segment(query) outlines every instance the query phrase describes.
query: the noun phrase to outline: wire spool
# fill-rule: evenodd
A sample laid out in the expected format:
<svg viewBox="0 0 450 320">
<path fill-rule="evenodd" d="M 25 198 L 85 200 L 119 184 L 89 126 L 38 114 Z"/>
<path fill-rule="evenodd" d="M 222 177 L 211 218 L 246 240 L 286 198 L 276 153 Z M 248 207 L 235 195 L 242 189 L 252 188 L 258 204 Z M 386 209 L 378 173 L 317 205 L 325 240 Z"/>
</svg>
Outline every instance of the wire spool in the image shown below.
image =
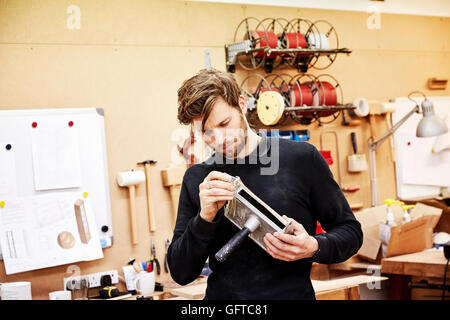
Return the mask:
<svg viewBox="0 0 450 320">
<path fill-rule="evenodd" d="M 256 110 L 257 101 L 261 93 L 265 91 L 270 90 L 270 84 L 264 77 L 259 74 L 254 73 L 248 75 L 240 84 L 241 93 L 244 97 L 246 101 L 247 107 L 247 118 L 248 122 L 251 127 L 256 127 L 259 123 L 258 116 Z"/>
<path fill-rule="evenodd" d="M 286 33 L 285 38 L 285 47 L 288 49 L 292 49 L 305 48 L 307 47 L 307 43 L 306 39 L 304 35 L 298 32 L 294 33 L 290 32 L 292 33 Z"/>
<path fill-rule="evenodd" d="M 280 48 L 280 44 L 279 37 L 283 37 L 283 32 L 285 28 L 282 22 L 289 23 L 286 19 L 280 18 L 277 19 L 273 18 L 265 18 L 256 26 L 257 30 L 266 30 L 269 40 L 269 44 L 261 43 L 261 46 L 265 45 L 272 49 Z M 271 53 L 267 55 L 267 59 L 272 59 L 277 57 L 280 53 Z"/>
<path fill-rule="evenodd" d="M 255 49 L 264 48 L 270 48 L 274 49 L 277 48 L 278 44 L 278 38 L 274 32 L 272 31 L 251 30 L 250 33 L 252 39 L 260 39 L 258 40 L 260 41 L 256 42 Z M 264 58 L 266 55 L 265 51 L 259 51 L 254 53 L 254 57 L 257 58 Z M 268 54 L 267 58 L 274 58 L 277 54 L 273 53 L 269 55 Z M 244 40 L 246 40 L 245 37 Z"/>
<path fill-rule="evenodd" d="M 299 74 L 294 77 L 290 83 L 291 88 L 290 101 L 290 106 L 293 107 L 312 106 L 314 105 L 312 88 L 316 82 L 315 76 L 308 74 Z M 314 113 L 300 110 L 291 111 L 290 115 L 293 120 L 301 124 L 310 124 L 314 119 Z"/>
<path fill-rule="evenodd" d="M 257 104 L 257 113 L 258 117 L 262 124 L 269 126 L 276 125 L 281 118 L 284 112 L 284 100 L 281 94 L 275 91 L 265 91 L 259 96 Z"/>
<path fill-rule="evenodd" d="M 332 50 L 339 49 L 339 39 L 337 33 L 335 29 L 328 21 L 322 20 L 318 20 L 313 23 L 314 27 L 308 35 L 308 44 L 309 48 L 313 49 L 328 50 Z M 311 61 L 309 66 L 319 70 L 327 69 L 337 58 L 337 53 L 331 53 L 323 55 L 316 54 Z"/>
<path fill-rule="evenodd" d="M 308 45 L 307 41 L 309 34 L 314 32 L 317 33 L 319 32 L 312 22 L 308 20 L 304 19 L 297 18 L 289 21 L 284 32 L 285 36 L 282 40 L 280 37 L 280 43 L 283 48 L 288 49 L 308 48 Z M 283 55 L 283 59 L 286 64 L 292 67 L 299 69 L 303 68 L 302 72 L 305 72 L 311 60 L 312 56 L 307 53 L 288 53 Z"/>
<path fill-rule="evenodd" d="M 287 74 L 271 74 L 267 76 L 266 75 L 266 80 L 270 81 L 270 87 L 275 91 L 279 92 L 283 98 L 284 102 L 284 106 L 289 106 L 290 104 L 290 98 L 292 87 L 291 89 L 290 83 L 293 77 L 291 75 Z M 282 125 L 285 121 L 288 118 L 284 116 L 284 111 L 282 117 L 278 122 L 277 125 Z"/>
<path fill-rule="evenodd" d="M 308 37 L 308 40 L 309 48 L 314 49 L 330 50 L 329 49 L 330 47 L 328 38 L 325 34 L 321 33 L 310 33 Z"/>
<path fill-rule="evenodd" d="M 316 78 L 317 90 L 315 93 L 313 90 L 313 101 L 314 97 L 318 97 L 319 103 L 318 105 L 325 106 L 334 106 L 343 105 L 343 96 L 342 89 L 339 83 L 335 78 L 328 74 L 322 74 Z M 321 122 L 325 123 L 329 123 L 335 120 L 339 115 L 341 111 L 326 110 L 318 113 L 318 117 L 327 117 L 333 115 L 333 119 L 329 122 Z"/>
<path fill-rule="evenodd" d="M 263 40 L 265 44 L 269 44 L 269 36 L 266 34 L 264 26 L 261 25 L 259 30 L 257 27 L 262 23 L 259 19 L 252 17 L 247 17 L 241 21 L 235 31 L 233 41 L 235 43 L 240 42 L 244 40 L 250 40 L 251 44 L 251 49 L 263 48 L 265 47 L 260 44 Z M 266 56 L 264 54 L 256 56 L 259 52 L 255 52 L 254 54 L 245 55 L 241 55 L 237 56 L 237 62 L 243 69 L 248 70 L 255 70 L 259 68 L 264 64 Z M 262 31 L 259 34 L 254 32 L 252 36 L 252 32 L 257 30 Z"/>
</svg>

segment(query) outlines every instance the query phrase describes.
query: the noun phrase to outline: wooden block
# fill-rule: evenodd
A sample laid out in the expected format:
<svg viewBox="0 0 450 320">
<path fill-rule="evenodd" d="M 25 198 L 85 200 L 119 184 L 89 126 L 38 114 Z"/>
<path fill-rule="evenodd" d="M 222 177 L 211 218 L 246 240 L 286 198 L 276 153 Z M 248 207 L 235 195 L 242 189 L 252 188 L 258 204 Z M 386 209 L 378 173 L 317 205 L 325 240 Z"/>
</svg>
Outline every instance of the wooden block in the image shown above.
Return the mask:
<svg viewBox="0 0 450 320">
<path fill-rule="evenodd" d="M 205 295 L 207 284 L 205 283 L 201 283 L 196 285 L 186 286 L 178 288 L 174 288 L 169 290 L 170 293 L 176 296 L 179 296 L 194 300 L 203 298 Z"/>
<path fill-rule="evenodd" d="M 174 185 L 181 185 L 182 183 L 183 178 L 184 174 L 186 171 L 186 167 L 182 166 L 184 167 L 179 166 L 181 167 L 170 167 L 161 171 L 162 181 L 163 181 L 163 185 L 167 187 Z"/>
<path fill-rule="evenodd" d="M 336 290 L 350 287 L 357 286 L 361 284 L 368 284 L 373 283 L 377 281 L 383 281 L 389 279 L 386 277 L 379 276 L 361 275 L 352 276 L 336 279 L 324 281 L 316 280 L 312 280 L 312 284 L 315 291 L 317 293 L 325 291 Z"/>
<path fill-rule="evenodd" d="M 344 289 L 340 289 L 327 291 L 321 292 L 316 294 L 316 300 L 347 300 L 347 290 L 345 287 Z"/>
<path fill-rule="evenodd" d="M 316 280 L 328 280 L 330 279 L 330 275 L 328 265 L 324 264 L 313 263 L 312 266 L 310 276 L 311 279 Z"/>
<path fill-rule="evenodd" d="M 358 254 L 358 256 L 367 260 L 375 262 L 377 261 L 381 261 L 381 241 L 378 239 L 376 239 L 364 236 L 363 239 L 363 243 L 357 254 Z"/>
</svg>

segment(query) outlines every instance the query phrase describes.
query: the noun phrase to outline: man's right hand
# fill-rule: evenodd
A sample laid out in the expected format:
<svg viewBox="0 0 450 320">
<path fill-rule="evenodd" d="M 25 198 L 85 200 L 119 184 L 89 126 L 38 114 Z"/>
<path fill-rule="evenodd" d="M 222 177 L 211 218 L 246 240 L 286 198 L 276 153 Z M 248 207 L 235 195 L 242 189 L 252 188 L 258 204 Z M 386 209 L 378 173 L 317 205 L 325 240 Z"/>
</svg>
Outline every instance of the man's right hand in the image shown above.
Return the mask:
<svg viewBox="0 0 450 320">
<path fill-rule="evenodd" d="M 231 176 L 225 173 L 216 171 L 211 171 L 201 184 L 199 186 L 199 193 L 201 209 L 200 216 L 207 221 L 212 222 L 216 215 L 219 209 L 223 207 L 226 201 L 234 199 L 234 193 L 235 189 L 231 181 Z"/>
</svg>

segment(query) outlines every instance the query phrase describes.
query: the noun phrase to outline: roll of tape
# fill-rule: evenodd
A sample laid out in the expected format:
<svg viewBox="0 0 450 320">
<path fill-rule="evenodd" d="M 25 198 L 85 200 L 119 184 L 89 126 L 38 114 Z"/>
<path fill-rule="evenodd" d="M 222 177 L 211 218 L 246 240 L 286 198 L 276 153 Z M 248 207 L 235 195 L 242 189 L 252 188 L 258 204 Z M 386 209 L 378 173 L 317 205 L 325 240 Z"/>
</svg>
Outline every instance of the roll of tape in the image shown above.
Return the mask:
<svg viewBox="0 0 450 320">
<path fill-rule="evenodd" d="M 355 110 L 354 108 L 354 113 L 359 117 L 364 117 L 368 115 L 370 110 L 370 107 L 368 101 L 364 98 L 357 98 L 353 101 L 353 105 L 357 108 Z"/>
</svg>

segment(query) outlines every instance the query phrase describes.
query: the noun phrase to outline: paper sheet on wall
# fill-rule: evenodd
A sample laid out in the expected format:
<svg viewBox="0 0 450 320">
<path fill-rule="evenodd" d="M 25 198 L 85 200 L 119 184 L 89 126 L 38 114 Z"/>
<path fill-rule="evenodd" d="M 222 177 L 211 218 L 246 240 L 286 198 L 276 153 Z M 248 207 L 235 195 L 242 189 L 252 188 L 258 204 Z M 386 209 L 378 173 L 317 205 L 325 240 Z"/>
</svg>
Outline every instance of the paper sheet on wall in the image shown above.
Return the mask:
<svg viewBox="0 0 450 320">
<path fill-rule="evenodd" d="M 436 137 L 418 139 L 412 134 L 408 134 L 401 132 L 403 133 L 399 133 L 399 143 L 400 151 L 404 160 L 401 168 L 402 172 L 403 180 L 405 184 L 434 186 L 450 186 L 450 152 L 445 150 L 440 152 L 431 152 L 436 141 Z M 435 173 L 439 171 L 439 175 Z"/>
<path fill-rule="evenodd" d="M 5 206 L 0 209 L 0 242 L 3 252 L 6 274 L 11 274 L 60 265 L 103 258 L 103 255 L 93 213 L 88 199 L 81 198 L 79 193 L 66 193 L 55 196 L 51 195 L 22 198 L 13 198 L 5 200 Z M 87 241 L 83 237 L 77 221 L 74 204 L 78 199 L 82 199 L 84 204 L 85 222 L 91 232 Z"/>
<path fill-rule="evenodd" d="M 79 140 L 77 127 L 58 127 L 54 125 L 34 128 L 31 132 L 32 152 L 35 187 L 36 190 L 51 190 L 56 189 L 80 187 L 82 183 L 81 178 L 81 171 L 79 149 Z"/>
</svg>

